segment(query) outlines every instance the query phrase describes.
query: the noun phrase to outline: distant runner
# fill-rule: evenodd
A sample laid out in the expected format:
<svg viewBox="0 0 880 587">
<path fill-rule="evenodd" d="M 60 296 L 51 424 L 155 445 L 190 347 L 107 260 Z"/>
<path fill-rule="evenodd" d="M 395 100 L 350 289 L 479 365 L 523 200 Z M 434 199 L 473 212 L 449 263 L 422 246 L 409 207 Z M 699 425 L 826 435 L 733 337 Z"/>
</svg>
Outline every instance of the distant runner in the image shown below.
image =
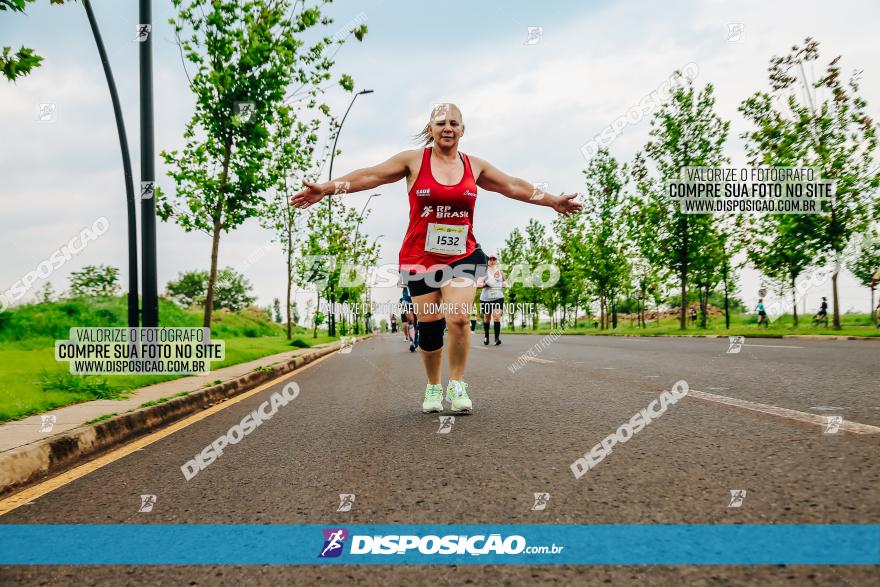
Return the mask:
<svg viewBox="0 0 880 587">
<path fill-rule="evenodd" d="M 402 279 L 409 287 L 419 321 L 419 343 L 428 381 L 422 406 L 423 413 L 443 411 L 441 377 L 442 351 L 445 329 L 449 331 L 449 380 L 445 394 L 453 412 L 471 412 L 472 406 L 463 377 L 470 345 L 468 330 L 470 309 L 475 293 L 476 281 L 487 261 L 473 234 L 473 217 L 478 187 L 502 194 L 511 199 L 549 207 L 564 215 L 580 212 L 582 205 L 575 200 L 576 194 L 552 195 L 534 187 L 530 182 L 509 176 L 482 159 L 462 154 L 457 147 L 465 129 L 460 109 L 453 104 L 437 104 L 418 137 L 425 147 L 401 152 L 381 164 L 357 170 L 325 183 L 304 182 L 305 188 L 291 198 L 291 205 L 303 209 L 318 202 L 327 195 L 368 190 L 406 178 L 410 210 L 408 228 L 399 254 L 399 267 Z"/>
<path fill-rule="evenodd" d="M 404 324 L 405 338 L 410 344 L 409 348 L 410 352 L 414 352 L 418 346 L 418 334 L 417 323 L 418 321 L 413 308 L 413 302 L 407 287 L 403 287 L 400 302 L 402 308 Z"/>
<path fill-rule="evenodd" d="M 502 311 L 504 301 L 503 296 L 504 276 L 501 270 L 497 265 L 499 259 L 493 254 L 488 260 L 487 275 L 481 279 L 479 284 L 482 288 L 480 299 L 480 311 L 483 319 L 484 335 L 484 345 L 489 345 L 489 322 L 491 317 L 493 324 L 495 342 L 496 346 L 501 344 L 500 336 Z"/>
<path fill-rule="evenodd" d="M 828 317 L 827 313 L 828 307 L 827 298 L 822 296 L 822 301 L 819 310 L 815 316 L 814 314 L 813 321 L 814 325 L 824 321 L 825 326 L 828 327 Z"/>
<path fill-rule="evenodd" d="M 758 320 L 758 324 L 759 328 L 762 324 L 769 329 L 769 323 L 762 299 L 758 299 L 757 310 L 759 318 Z"/>
</svg>

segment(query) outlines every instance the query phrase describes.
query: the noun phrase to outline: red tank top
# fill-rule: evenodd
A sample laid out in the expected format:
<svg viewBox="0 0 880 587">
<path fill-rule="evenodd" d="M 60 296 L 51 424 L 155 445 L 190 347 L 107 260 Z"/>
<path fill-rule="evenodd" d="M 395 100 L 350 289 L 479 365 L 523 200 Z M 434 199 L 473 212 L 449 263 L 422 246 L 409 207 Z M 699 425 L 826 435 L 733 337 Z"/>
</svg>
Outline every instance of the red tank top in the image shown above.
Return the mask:
<svg viewBox="0 0 880 587">
<path fill-rule="evenodd" d="M 473 232 L 473 215 L 477 192 L 476 183 L 467 154 L 459 153 L 464 165 L 464 174 L 458 183 L 450 186 L 439 183 L 434 179 L 431 169 L 431 147 L 426 147 L 423 153 L 420 171 L 409 192 L 409 226 L 399 254 L 400 269 L 420 273 L 436 265 L 445 266 L 470 254 L 476 249 L 477 245 Z M 442 243 L 428 243 L 429 227 L 433 223 L 434 229 L 431 233 L 435 240 L 445 229 L 436 225 L 466 226 L 466 237 L 463 243 L 446 239 L 458 239 L 454 231 L 449 237 L 439 236 Z M 454 243 L 450 248 L 465 248 L 461 253 L 428 252 L 429 248 L 445 248 L 446 243 Z"/>
</svg>

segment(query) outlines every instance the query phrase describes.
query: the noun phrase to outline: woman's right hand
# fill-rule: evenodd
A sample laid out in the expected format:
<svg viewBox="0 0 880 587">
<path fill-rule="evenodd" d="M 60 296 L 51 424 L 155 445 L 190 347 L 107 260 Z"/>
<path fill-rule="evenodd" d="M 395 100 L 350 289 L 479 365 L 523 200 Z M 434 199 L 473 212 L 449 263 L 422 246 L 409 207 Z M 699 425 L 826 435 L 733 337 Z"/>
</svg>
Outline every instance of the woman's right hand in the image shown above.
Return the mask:
<svg viewBox="0 0 880 587">
<path fill-rule="evenodd" d="M 325 195 L 323 184 L 313 183 L 304 181 L 305 189 L 293 195 L 290 200 L 291 206 L 302 209 L 306 208 L 320 201 Z"/>
</svg>

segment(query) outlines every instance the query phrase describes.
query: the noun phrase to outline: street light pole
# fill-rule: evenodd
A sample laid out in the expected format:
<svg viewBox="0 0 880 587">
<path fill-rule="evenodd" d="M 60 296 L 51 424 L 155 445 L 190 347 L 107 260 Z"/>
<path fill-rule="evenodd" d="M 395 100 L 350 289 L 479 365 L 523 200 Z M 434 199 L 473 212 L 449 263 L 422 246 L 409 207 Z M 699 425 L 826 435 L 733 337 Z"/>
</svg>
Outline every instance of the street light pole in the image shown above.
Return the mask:
<svg viewBox="0 0 880 587">
<path fill-rule="evenodd" d="M 356 99 L 360 95 L 373 93 L 373 90 L 362 90 L 354 95 L 337 129 L 332 149 L 329 170 L 329 180 L 333 180 L 333 165 L 335 157 L 338 138 L 342 127 Z M 328 329 L 328 335 L 335 336 L 336 327 L 335 312 L 331 311 L 329 318 Z M 333 219 L 332 196 L 328 200 L 328 227 L 332 230 Z M 330 287 L 331 297 L 330 301 L 332 310 L 335 299 L 333 283 L 331 282 Z"/>
<path fill-rule="evenodd" d="M 89 0 L 82 0 L 99 54 L 107 82 L 115 117 L 122 158 L 126 195 L 127 215 L 128 259 L 128 327 L 139 327 L 139 303 L 137 240 L 135 200 L 131 162 L 126 132 L 117 90 L 112 72 L 97 22 L 90 4 Z"/>
<path fill-rule="evenodd" d="M 142 295 L 142 323 L 144 327 L 157 327 L 159 318 L 157 276 L 155 190 L 154 141 L 152 60 L 152 31 L 151 0 L 139 0 L 139 60 L 140 80 L 141 198 Z"/>
<path fill-rule="evenodd" d="M 332 150 L 329 168 L 329 177 L 328 179 L 332 181 L 333 177 L 333 165 L 335 157 L 337 142 L 343 125 L 356 99 L 360 95 L 373 93 L 373 90 L 362 90 L 354 95 L 340 123 L 335 136 Z M 332 225 L 332 197 L 328 201 L 328 205 L 330 208 L 329 218 Z"/>
<path fill-rule="evenodd" d="M 359 219 L 356 228 L 355 239 L 354 237 L 353 241 L 356 247 L 356 245 L 359 232 L 359 228 L 363 220 L 364 214 L 370 200 L 374 197 L 378 197 L 382 195 L 381 193 L 374 193 L 369 196 L 366 201 L 359 215 Z"/>
</svg>

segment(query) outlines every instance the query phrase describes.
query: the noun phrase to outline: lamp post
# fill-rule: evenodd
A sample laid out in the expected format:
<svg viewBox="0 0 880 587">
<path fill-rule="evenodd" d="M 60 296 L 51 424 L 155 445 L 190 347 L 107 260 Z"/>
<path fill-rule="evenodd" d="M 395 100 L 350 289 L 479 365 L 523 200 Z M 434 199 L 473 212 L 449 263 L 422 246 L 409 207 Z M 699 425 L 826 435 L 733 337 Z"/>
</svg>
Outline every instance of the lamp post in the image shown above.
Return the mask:
<svg viewBox="0 0 880 587">
<path fill-rule="evenodd" d="M 359 215 L 359 220 L 356 226 L 356 231 L 354 240 L 355 246 L 357 242 L 357 238 L 359 234 L 359 228 L 361 223 L 362 223 L 365 211 L 368 205 L 370 200 L 374 197 L 378 197 L 382 195 L 381 193 L 374 193 L 369 196 L 366 201 Z"/>
<path fill-rule="evenodd" d="M 329 180 L 333 179 L 333 165 L 335 158 L 337 142 L 343 125 L 357 97 L 361 95 L 373 93 L 373 90 L 362 90 L 354 95 L 340 123 L 335 136 L 331 156 L 329 170 Z M 331 312 L 329 317 L 328 332 L 329 336 L 335 336 L 336 331 L 335 324 L 335 313 Z M 332 197 L 328 199 L 328 225 L 332 228 L 333 221 L 332 202 Z M 332 281 L 330 285 L 331 295 L 330 303 L 335 302 L 335 294 Z"/>
<path fill-rule="evenodd" d="M 145 38 L 140 40 L 139 46 L 140 98 L 140 132 L 141 148 L 140 152 L 141 196 L 142 297 L 142 326 L 147 327 L 157 327 L 159 318 L 157 275 L 155 187 L 153 101 L 152 56 L 152 29 L 151 0 L 139 0 L 139 26 Z"/>
<path fill-rule="evenodd" d="M 354 95 L 340 123 L 335 136 L 331 155 L 329 170 L 329 177 L 328 179 L 332 181 L 333 175 L 333 165 L 335 157 L 337 142 L 343 125 L 357 97 L 361 95 L 373 93 L 373 90 L 362 90 Z M 330 210 L 329 217 L 332 224 L 332 197 L 328 201 L 328 206 Z"/>
<path fill-rule="evenodd" d="M 128 239 L 128 317 L 127 321 L 129 327 L 138 327 L 140 322 L 138 295 L 138 267 L 135 199 L 131 163 L 128 142 L 118 94 L 114 79 L 98 25 L 89 0 L 84 0 L 83 3 L 102 64 L 109 90 L 116 123 L 122 158 L 126 194 Z"/>
</svg>

